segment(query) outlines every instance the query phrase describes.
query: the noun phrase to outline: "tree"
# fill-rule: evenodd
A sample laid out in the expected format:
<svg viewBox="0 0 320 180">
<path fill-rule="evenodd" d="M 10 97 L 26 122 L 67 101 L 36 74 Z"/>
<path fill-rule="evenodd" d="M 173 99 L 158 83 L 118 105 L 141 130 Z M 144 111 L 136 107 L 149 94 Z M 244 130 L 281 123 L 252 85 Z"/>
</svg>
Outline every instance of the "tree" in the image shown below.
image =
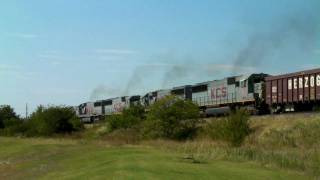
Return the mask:
<svg viewBox="0 0 320 180">
<path fill-rule="evenodd" d="M 181 140 L 185 139 L 190 138 L 196 134 L 197 127 L 199 120 L 199 111 L 198 106 L 193 103 L 193 102 L 188 100 L 184 100 L 175 96 L 168 96 L 158 101 L 151 106 L 147 116 L 146 123 L 146 134 L 153 137 L 157 137 L 174 139 Z"/>
<path fill-rule="evenodd" d="M 7 121 L 11 120 L 12 119 L 19 119 L 19 118 L 14 111 L 14 110 L 11 106 L 7 105 L 1 105 L 0 108 L 0 128 L 4 128 L 5 126 L 4 122 Z"/>
<path fill-rule="evenodd" d="M 55 106 L 47 107 L 39 106 L 35 112 L 30 116 L 30 120 L 28 122 L 28 130 L 27 135 L 32 136 L 49 136 L 53 134 L 64 133 L 70 133 L 70 132 L 82 129 L 83 125 L 80 121 L 80 120 L 76 115 L 72 108 L 61 106 Z"/>
</svg>

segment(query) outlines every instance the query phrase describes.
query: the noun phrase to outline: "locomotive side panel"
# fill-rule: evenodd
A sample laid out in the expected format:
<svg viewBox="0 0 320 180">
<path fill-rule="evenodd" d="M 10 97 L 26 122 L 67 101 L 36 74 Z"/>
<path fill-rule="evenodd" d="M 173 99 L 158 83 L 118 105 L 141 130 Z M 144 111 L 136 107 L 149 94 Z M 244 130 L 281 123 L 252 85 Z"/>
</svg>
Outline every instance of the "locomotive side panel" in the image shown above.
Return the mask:
<svg viewBox="0 0 320 180">
<path fill-rule="evenodd" d="M 228 97 L 229 95 L 227 82 L 224 78 L 223 80 L 213 81 L 211 81 L 208 85 L 209 103 L 207 103 L 214 106 L 218 106 L 221 104 L 227 104 L 228 102 Z"/>
<path fill-rule="evenodd" d="M 111 115 L 112 113 L 112 99 L 107 99 L 109 100 L 103 100 L 102 102 L 103 108 L 102 112 L 103 111 L 105 115 Z"/>
<path fill-rule="evenodd" d="M 192 93 L 193 101 L 194 102 L 200 106 L 206 106 L 209 102 L 209 98 L 208 91 L 203 91 L 205 92 L 200 92 Z"/>
<path fill-rule="evenodd" d="M 244 103 L 253 102 L 255 101 L 254 94 L 254 84 L 249 84 L 249 78 L 251 77 L 247 75 L 242 75 L 244 76 L 238 76 L 236 79 L 237 82 L 239 82 L 239 86 L 236 85 L 235 93 L 236 97 L 236 102 Z M 249 93 L 249 85 L 251 90 Z"/>
<path fill-rule="evenodd" d="M 227 95 L 228 103 L 233 103 L 237 102 L 237 97 L 236 90 L 237 88 L 235 84 L 231 84 L 229 85 L 228 86 L 228 91 L 227 89 L 228 94 Z"/>
<path fill-rule="evenodd" d="M 198 106 L 202 106 L 203 107 L 208 105 L 209 96 L 208 87 L 208 83 L 201 83 L 203 84 L 198 84 L 193 86 L 192 89 L 192 101 L 198 105 Z"/>
<path fill-rule="evenodd" d="M 92 115 L 94 112 L 94 104 L 95 103 L 90 102 L 86 103 L 86 114 L 88 115 Z"/>
<path fill-rule="evenodd" d="M 93 107 L 94 110 L 93 115 L 102 115 L 102 102 L 100 101 L 96 101 L 98 102 L 94 102 L 94 109 Z"/>
<path fill-rule="evenodd" d="M 172 94 L 182 99 L 188 100 L 192 100 L 192 86 L 190 85 L 184 85 L 186 86 L 175 87 L 171 90 L 171 94 Z M 158 93 L 159 93 L 159 91 L 155 92 Z"/>
<path fill-rule="evenodd" d="M 113 99 L 112 108 L 112 113 L 121 113 L 124 109 L 126 106 L 126 97 L 120 97 Z"/>
<path fill-rule="evenodd" d="M 208 82 L 207 86 L 207 90 L 208 91 L 204 92 L 193 93 L 193 98 L 197 99 L 199 100 L 196 101 L 200 101 L 199 99 L 201 99 L 201 104 L 205 104 L 205 106 L 223 106 L 229 104 L 240 102 L 244 101 L 243 100 L 244 95 L 243 95 L 242 91 L 239 90 L 240 86 L 240 81 L 236 83 L 236 79 L 235 77 L 233 78 L 227 78 L 220 80 L 212 81 Z M 243 84 L 243 86 L 247 86 L 245 85 Z M 201 94 L 202 96 L 202 100 L 201 98 Z"/>
<path fill-rule="evenodd" d="M 105 115 L 111 115 L 113 113 L 113 109 L 112 105 L 109 105 L 104 107 L 105 109 Z"/>
</svg>

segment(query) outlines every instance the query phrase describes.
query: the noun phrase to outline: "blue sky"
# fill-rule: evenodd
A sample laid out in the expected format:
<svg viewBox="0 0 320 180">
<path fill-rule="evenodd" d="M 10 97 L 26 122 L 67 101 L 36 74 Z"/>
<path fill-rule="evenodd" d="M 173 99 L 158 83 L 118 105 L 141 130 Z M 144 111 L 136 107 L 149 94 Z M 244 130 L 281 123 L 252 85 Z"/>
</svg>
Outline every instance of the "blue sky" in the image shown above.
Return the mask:
<svg viewBox="0 0 320 180">
<path fill-rule="evenodd" d="M 67 0 L 44 1 L 32 0 L 5 0 L 0 2 L 0 75 L 1 89 L 0 104 L 10 104 L 22 115 L 27 101 L 32 111 L 39 104 L 56 104 L 77 105 L 88 100 L 131 94 L 141 94 L 151 90 L 216 79 L 235 74 L 255 72 L 280 73 L 320 67 L 320 14 L 320 1 L 316 0 L 260 0 L 231 0 L 227 1 L 203 0 L 104 0 Z"/>
</svg>

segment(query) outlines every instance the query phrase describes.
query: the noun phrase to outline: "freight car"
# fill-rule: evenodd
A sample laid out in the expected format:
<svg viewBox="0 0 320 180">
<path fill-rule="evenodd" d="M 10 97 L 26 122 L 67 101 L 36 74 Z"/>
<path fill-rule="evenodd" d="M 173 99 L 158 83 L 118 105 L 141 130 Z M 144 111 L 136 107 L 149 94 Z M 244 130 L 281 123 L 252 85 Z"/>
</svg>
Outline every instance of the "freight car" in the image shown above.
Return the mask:
<svg viewBox="0 0 320 180">
<path fill-rule="evenodd" d="M 320 68 L 316 69 L 287 74 L 280 75 L 274 76 L 266 77 L 266 101 L 270 108 L 272 113 L 276 113 L 288 111 L 292 111 L 311 110 L 319 106 L 320 98 Z"/>
</svg>

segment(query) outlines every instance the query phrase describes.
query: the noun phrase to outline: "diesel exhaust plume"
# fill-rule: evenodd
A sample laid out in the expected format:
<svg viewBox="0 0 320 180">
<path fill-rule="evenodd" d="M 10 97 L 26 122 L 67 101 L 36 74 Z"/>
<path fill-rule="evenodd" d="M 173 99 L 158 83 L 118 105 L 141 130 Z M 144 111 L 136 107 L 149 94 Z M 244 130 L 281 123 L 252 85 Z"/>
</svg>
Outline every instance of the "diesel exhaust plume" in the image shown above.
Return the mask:
<svg viewBox="0 0 320 180">
<path fill-rule="evenodd" d="M 316 33 L 317 24 L 316 20 L 313 15 L 305 14 L 297 14 L 293 15 L 290 15 L 284 18 L 280 18 L 280 20 L 274 20 L 274 22 L 269 24 L 269 29 L 255 29 L 253 33 L 249 35 L 247 41 L 247 45 L 238 52 L 235 57 L 234 62 L 234 66 L 232 74 L 238 74 L 237 67 L 250 66 L 257 67 L 261 65 L 261 63 L 267 59 L 272 59 L 271 57 L 274 55 L 279 55 L 282 57 L 290 58 L 295 55 L 291 53 L 303 53 L 307 51 L 312 51 L 315 44 L 317 32 Z M 291 48 L 291 51 L 286 50 Z"/>
</svg>

